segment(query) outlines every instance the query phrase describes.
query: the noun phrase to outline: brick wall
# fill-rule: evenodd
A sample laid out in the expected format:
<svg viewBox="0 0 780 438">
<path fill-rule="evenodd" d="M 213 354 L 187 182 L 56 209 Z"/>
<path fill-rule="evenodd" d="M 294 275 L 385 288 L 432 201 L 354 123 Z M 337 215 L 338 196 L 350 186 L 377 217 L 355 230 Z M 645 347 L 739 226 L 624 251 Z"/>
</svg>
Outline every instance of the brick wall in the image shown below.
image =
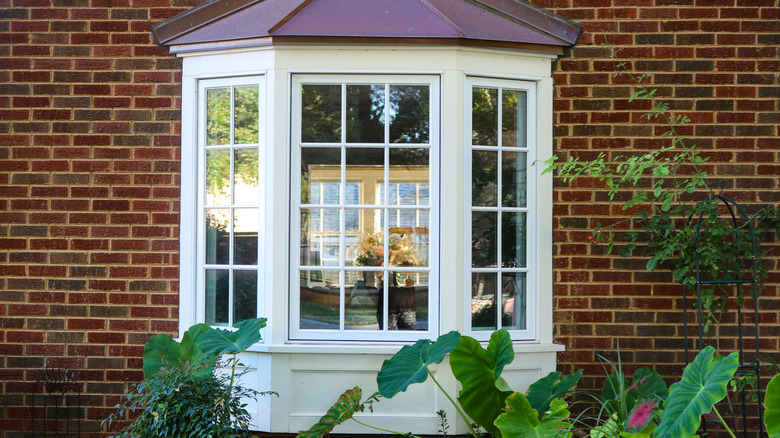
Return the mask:
<svg viewBox="0 0 780 438">
<path fill-rule="evenodd" d="M 693 121 L 681 131 L 712 160 L 706 167 L 727 196 L 743 204 L 748 211 L 780 203 L 780 138 L 779 79 L 780 3 L 775 0 L 534 0 L 534 3 L 581 23 L 586 31 L 580 43 L 556 64 L 555 136 L 557 153 L 562 156 L 575 155 L 588 159 L 603 151 L 612 157 L 628 150 L 647 150 L 663 144 L 658 135 L 667 128 L 639 118 L 648 108 L 645 102 L 627 102 L 633 90 L 625 77 L 611 77 L 617 66 L 604 42 L 623 49 L 621 55 L 633 71 L 655 73 L 651 85 L 677 114 L 687 114 Z M 682 288 L 671 281 L 671 272 L 660 269 L 649 274 L 644 268 L 646 259 L 622 259 L 616 255 L 606 255 L 604 245 L 591 245 L 588 238 L 598 222 L 606 223 L 624 213 L 608 202 L 603 185 L 586 178 L 570 186 L 558 184 L 555 196 L 555 311 L 556 339 L 566 345 L 567 351 L 560 355 L 559 370 L 569 372 L 584 367 L 583 389 L 599 388 L 604 371 L 596 355 L 614 359 L 619 338 L 622 357 L 631 372 L 639 366 L 653 366 L 667 377 L 679 378 L 682 362 Z M 777 359 L 780 299 L 778 295 L 780 249 L 772 236 L 766 236 L 768 278 L 760 300 L 761 350 Z M 733 341 L 722 344 L 733 349 Z"/>
<path fill-rule="evenodd" d="M 150 25 L 200 2 L 196 0 L 0 0 L 0 315 L 0 438 L 18 437 L 28 424 L 29 411 L 21 407 L 38 370 L 48 366 L 69 367 L 83 384 L 87 436 L 101 436 L 99 424 L 128 382 L 140 379 L 142 345 L 152 333 L 176 331 L 178 256 L 179 61 L 151 42 Z M 780 8 L 775 0 L 533 0 L 538 4 L 583 24 L 586 32 L 578 46 L 556 63 L 556 148 L 560 154 L 576 153 L 586 157 L 601 150 L 616 155 L 624 148 L 648 149 L 659 145 L 655 127 L 637 118 L 646 109 L 626 101 L 631 92 L 623 78 L 611 78 L 615 65 L 601 44 L 605 34 L 637 72 L 654 72 L 659 94 L 694 120 L 687 132 L 713 161 L 709 169 L 724 183 L 726 194 L 749 206 L 780 203 L 778 155 Z M 586 183 L 570 187 L 559 185 L 556 191 L 555 274 L 556 338 L 568 347 L 560 357 L 560 370 L 587 369 L 582 387 L 593 388 L 603 373 L 595 355 L 612 356 L 618 336 L 629 367 L 654 364 L 668 376 L 680 374 L 680 289 L 665 271 L 646 273 L 643 260 L 605 256 L 604 247 L 586 243 L 594 225 L 617 212 L 605 202 L 605 191 Z M 766 259 L 771 271 L 761 304 L 763 351 L 778 352 L 778 248 Z"/>
<path fill-rule="evenodd" d="M 82 384 L 87 420 L 83 425 L 87 432 L 95 432 L 118 398 L 128 382 L 142 379 L 140 352 L 151 333 L 177 331 L 180 62 L 151 41 L 150 26 L 193 5 L 162 0 L 0 0 L 0 235 L 0 437 L 22 436 L 12 431 L 30 430 L 29 409 L 21 408 L 38 371 L 46 367 L 68 367 Z"/>
</svg>

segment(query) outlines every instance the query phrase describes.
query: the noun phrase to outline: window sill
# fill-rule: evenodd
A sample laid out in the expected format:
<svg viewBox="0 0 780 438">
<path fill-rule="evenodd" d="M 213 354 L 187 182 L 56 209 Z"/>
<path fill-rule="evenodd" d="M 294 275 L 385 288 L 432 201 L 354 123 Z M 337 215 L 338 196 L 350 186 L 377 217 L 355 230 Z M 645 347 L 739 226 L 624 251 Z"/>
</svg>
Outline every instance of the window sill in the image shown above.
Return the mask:
<svg viewBox="0 0 780 438">
<path fill-rule="evenodd" d="M 372 355 L 394 355 L 405 343 L 369 344 L 327 344 L 315 343 L 308 344 L 299 343 L 295 344 L 255 344 L 246 351 L 255 353 L 302 354 L 349 354 Z M 561 344 L 553 344 L 529 343 L 517 342 L 513 344 L 515 354 L 530 353 L 546 353 L 561 352 L 565 351 L 565 346 Z"/>
</svg>

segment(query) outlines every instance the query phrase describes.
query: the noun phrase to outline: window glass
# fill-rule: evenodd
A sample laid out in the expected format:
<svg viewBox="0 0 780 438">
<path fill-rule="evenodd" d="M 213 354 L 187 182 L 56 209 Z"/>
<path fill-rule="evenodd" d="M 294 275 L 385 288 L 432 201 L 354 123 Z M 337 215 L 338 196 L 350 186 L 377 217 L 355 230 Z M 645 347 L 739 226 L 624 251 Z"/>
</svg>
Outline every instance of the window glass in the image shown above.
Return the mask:
<svg viewBox="0 0 780 438">
<path fill-rule="evenodd" d="M 260 194 L 259 178 L 260 104 L 260 85 L 240 83 L 234 80 L 216 80 L 209 82 L 227 84 L 223 86 L 207 87 L 205 95 L 205 121 L 202 148 L 204 184 L 202 198 L 200 244 L 195 246 L 202 251 L 199 259 L 202 263 L 203 287 L 205 294 L 205 322 L 212 325 L 231 326 L 237 322 L 257 316 L 258 297 L 260 216 L 259 212 Z"/>
<path fill-rule="evenodd" d="M 301 79 L 300 91 L 303 95 L 298 117 L 301 121 L 300 143 L 293 146 L 301 164 L 299 176 L 301 187 L 300 205 L 295 208 L 300 225 L 298 287 L 293 299 L 298 314 L 292 315 L 294 337 L 330 339 L 380 339 L 392 333 L 409 332 L 426 332 L 429 326 L 430 286 L 432 259 L 429 240 L 431 231 L 431 206 L 430 85 L 402 85 L 372 77 L 370 81 L 360 83 L 308 84 Z M 315 135 L 306 123 L 329 127 Z M 340 143 L 325 147 L 307 144 L 314 142 Z M 342 140 L 332 133 L 346 132 Z M 319 100 L 310 97 L 315 91 Z"/>
<path fill-rule="evenodd" d="M 475 331 L 488 331 L 504 328 L 512 330 L 527 330 L 528 274 L 529 229 L 528 154 L 528 91 L 504 87 L 509 81 L 483 81 L 488 84 L 492 82 L 502 86 L 484 85 L 473 85 L 471 89 L 471 164 L 471 257 L 471 329 Z"/>
</svg>

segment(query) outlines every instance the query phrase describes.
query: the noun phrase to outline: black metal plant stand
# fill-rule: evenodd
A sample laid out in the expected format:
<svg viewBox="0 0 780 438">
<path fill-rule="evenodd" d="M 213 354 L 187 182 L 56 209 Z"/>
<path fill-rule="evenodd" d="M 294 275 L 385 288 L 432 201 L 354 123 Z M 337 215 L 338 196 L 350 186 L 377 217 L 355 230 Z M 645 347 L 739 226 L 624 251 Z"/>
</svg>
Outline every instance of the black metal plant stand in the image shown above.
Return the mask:
<svg viewBox="0 0 780 438">
<path fill-rule="evenodd" d="M 754 373 L 756 377 L 756 390 L 758 397 L 758 418 L 760 426 L 759 437 L 763 436 L 763 403 L 761 389 L 761 380 L 759 358 L 759 331 L 757 262 L 754 256 L 752 262 L 752 277 L 748 279 L 720 280 L 702 278 L 699 262 L 699 251 L 700 235 L 704 211 L 698 217 L 695 236 L 696 248 L 696 287 L 698 330 L 698 343 L 695 348 L 699 351 L 703 348 L 703 314 L 701 302 L 701 292 L 702 286 L 715 286 L 722 287 L 730 285 L 739 293 L 739 289 L 747 285 L 751 286 L 751 296 L 753 300 L 755 348 L 755 360 L 748 364 L 744 362 L 742 308 L 741 304 L 737 306 L 737 326 L 739 357 L 739 366 L 736 374 Z M 748 216 L 740 205 L 734 201 L 722 195 L 713 195 L 705 201 L 718 200 L 724 205 L 730 216 L 731 222 L 734 229 L 738 228 L 740 221 L 744 221 L 745 225 L 749 227 L 753 254 L 757 254 L 758 248 L 754 229 Z M 686 365 L 690 363 L 688 354 L 687 287 L 683 283 L 683 312 L 685 360 Z M 747 395 L 743 389 L 741 393 L 743 436 L 747 437 Z M 706 431 L 706 422 L 704 426 Z"/>
<path fill-rule="evenodd" d="M 66 369 L 56 368 L 47 368 L 39 372 L 32 394 L 32 438 L 70 438 L 81 437 L 81 419 L 83 415 L 83 409 L 81 405 L 81 399 L 80 386 L 74 378 Z"/>
</svg>

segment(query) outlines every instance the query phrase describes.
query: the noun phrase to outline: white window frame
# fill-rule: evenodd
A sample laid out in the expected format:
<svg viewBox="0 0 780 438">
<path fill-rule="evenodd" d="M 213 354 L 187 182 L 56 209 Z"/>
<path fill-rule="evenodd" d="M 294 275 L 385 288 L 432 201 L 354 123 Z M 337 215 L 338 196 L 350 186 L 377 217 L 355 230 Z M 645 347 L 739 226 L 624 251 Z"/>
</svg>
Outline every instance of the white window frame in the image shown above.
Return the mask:
<svg viewBox="0 0 780 438">
<path fill-rule="evenodd" d="M 288 328 L 289 340 L 293 342 L 319 341 L 368 342 L 372 343 L 410 341 L 421 339 L 435 339 L 440 332 L 439 305 L 440 288 L 439 283 L 440 270 L 439 237 L 441 226 L 439 217 L 440 207 L 440 188 L 439 184 L 441 112 L 440 75 L 358 74 L 317 74 L 297 73 L 290 76 L 290 164 L 290 220 L 289 289 Z M 300 280 L 299 271 L 300 249 L 299 245 L 300 221 L 300 163 L 302 88 L 303 84 L 345 84 L 354 85 L 380 83 L 406 85 L 424 85 L 429 87 L 430 110 L 429 139 L 430 150 L 429 161 L 430 201 L 429 268 L 408 268 L 409 271 L 422 270 L 429 272 L 428 295 L 428 330 L 389 330 L 386 326 L 380 330 L 321 330 L 300 328 Z M 327 143 L 322 146 L 340 146 L 346 144 L 346 133 L 342 131 L 341 143 Z M 344 96 L 342 93 L 342 127 L 346 116 Z M 344 300 L 341 299 L 340 320 L 344 319 Z M 389 120 L 389 107 L 385 107 L 385 120 Z M 416 143 L 405 144 L 397 146 L 415 147 Z M 384 179 L 388 179 L 387 170 Z M 384 128 L 389 130 L 389 123 Z M 343 246 L 340 250 L 343 256 Z"/>
<path fill-rule="evenodd" d="M 257 265 L 242 265 L 236 270 L 256 268 L 258 276 L 257 281 L 257 302 L 256 317 L 263 315 L 263 289 L 266 267 L 263 249 L 265 245 L 265 186 L 264 165 L 266 158 L 266 123 L 265 110 L 266 102 L 265 75 L 220 78 L 205 78 L 197 80 L 196 103 L 195 146 L 194 150 L 197 176 L 197 183 L 194 189 L 194 208 L 195 218 L 189 218 L 194 224 L 195 241 L 190 250 L 195 252 L 195 270 L 192 274 L 195 281 L 193 312 L 197 322 L 206 322 L 205 259 L 205 218 L 204 211 L 206 207 L 206 151 L 213 148 L 206 145 L 207 95 L 206 90 L 214 88 L 249 86 L 259 86 L 258 123 L 258 197 L 256 205 L 258 212 L 258 245 Z M 228 314 L 228 327 L 233 326 L 233 301 L 231 292 Z M 231 141 L 231 146 L 215 148 L 231 150 L 240 149 L 243 145 L 236 147 Z M 231 100 L 231 140 L 233 135 L 233 113 Z M 233 261 L 229 260 L 232 283 Z M 183 218 L 188 217 L 187 212 L 183 211 Z M 233 174 L 233 168 L 231 164 L 231 179 Z M 233 221 L 232 216 L 230 220 L 231 226 Z M 231 237 L 230 248 L 233 243 Z"/>
<path fill-rule="evenodd" d="M 472 203 L 472 151 L 475 150 L 472 144 L 472 89 L 478 87 L 505 89 L 523 91 L 527 93 L 526 118 L 527 135 L 525 148 L 511 147 L 510 152 L 527 152 L 527 200 L 525 208 L 512 208 L 512 211 L 526 211 L 526 257 L 527 263 L 525 268 L 512 269 L 513 272 L 526 272 L 526 324 L 523 330 L 507 328 L 513 341 L 538 341 L 539 332 L 540 278 L 540 261 L 537 253 L 538 247 L 540 204 L 539 189 L 539 175 L 532 163 L 537 162 L 540 147 L 539 134 L 539 110 L 538 83 L 533 81 L 467 76 L 465 80 L 464 101 L 464 176 L 465 208 L 464 212 L 465 234 L 464 246 L 467 250 L 463 268 L 464 276 L 464 325 L 466 334 L 482 341 L 487 341 L 494 330 L 476 330 L 472 328 L 471 298 L 472 268 L 471 263 L 472 253 L 471 249 L 472 227 L 471 220 L 473 208 Z M 498 227 L 498 240 L 497 245 L 498 257 L 496 269 L 488 268 L 485 272 L 502 272 L 500 257 L 501 227 Z M 498 110 L 498 146 L 489 150 L 508 150 L 502 147 L 501 123 L 502 111 Z M 500 283 L 497 283 L 498 290 L 495 298 L 497 306 L 501 306 L 500 297 Z M 504 207 L 500 206 L 491 210 L 498 211 L 499 218 Z M 501 178 L 499 165 L 497 178 L 500 185 Z M 497 318 L 496 325 L 501 329 L 501 319 Z M 498 101 L 500 109 L 501 100 L 500 95 Z"/>
</svg>

